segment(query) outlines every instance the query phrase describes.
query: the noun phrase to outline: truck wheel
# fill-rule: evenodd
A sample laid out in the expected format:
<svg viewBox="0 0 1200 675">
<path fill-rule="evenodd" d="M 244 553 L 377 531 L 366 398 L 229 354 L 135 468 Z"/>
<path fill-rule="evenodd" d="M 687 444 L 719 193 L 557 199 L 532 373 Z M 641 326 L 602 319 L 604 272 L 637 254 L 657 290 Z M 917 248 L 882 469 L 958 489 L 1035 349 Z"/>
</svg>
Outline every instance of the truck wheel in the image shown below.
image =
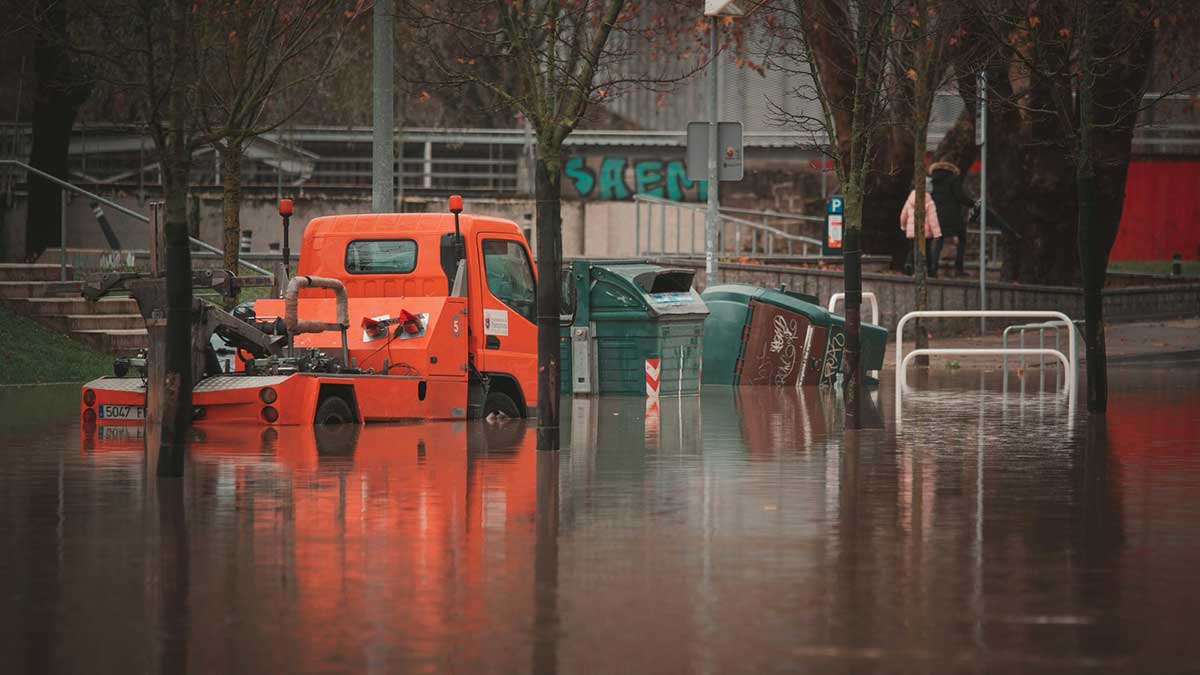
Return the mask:
<svg viewBox="0 0 1200 675">
<path fill-rule="evenodd" d="M 487 394 L 482 412 L 485 419 L 494 419 L 494 417 L 520 418 L 521 415 L 516 404 L 511 397 L 502 392 L 496 391 L 492 391 Z"/>
<path fill-rule="evenodd" d="M 341 396 L 329 395 L 318 406 L 314 419 L 314 425 L 347 424 L 352 424 L 356 422 L 352 408 Z"/>
</svg>

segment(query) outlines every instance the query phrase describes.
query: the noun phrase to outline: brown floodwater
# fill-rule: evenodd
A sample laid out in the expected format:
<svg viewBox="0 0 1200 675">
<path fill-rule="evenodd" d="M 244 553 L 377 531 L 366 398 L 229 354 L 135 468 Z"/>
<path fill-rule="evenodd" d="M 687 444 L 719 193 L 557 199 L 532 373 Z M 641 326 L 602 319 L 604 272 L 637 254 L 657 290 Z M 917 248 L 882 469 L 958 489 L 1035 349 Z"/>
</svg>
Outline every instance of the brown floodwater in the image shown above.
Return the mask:
<svg viewBox="0 0 1200 675">
<path fill-rule="evenodd" d="M 206 672 L 871 672 L 1186 671 L 1200 662 L 1200 363 L 1113 367 L 1107 419 L 1090 420 L 1031 374 L 1003 385 L 997 373 L 947 372 L 910 376 L 901 432 L 896 430 L 890 380 L 871 399 L 879 428 L 844 435 L 839 400 L 828 391 L 706 388 L 700 398 L 666 399 L 654 410 L 638 397 L 564 401 L 571 418 L 561 455 L 537 453 L 534 427 L 523 424 L 441 423 L 337 429 L 198 428 L 182 480 L 149 479 L 139 436 L 80 430 L 77 387 L 0 388 L 0 662 L 9 673 Z"/>
</svg>

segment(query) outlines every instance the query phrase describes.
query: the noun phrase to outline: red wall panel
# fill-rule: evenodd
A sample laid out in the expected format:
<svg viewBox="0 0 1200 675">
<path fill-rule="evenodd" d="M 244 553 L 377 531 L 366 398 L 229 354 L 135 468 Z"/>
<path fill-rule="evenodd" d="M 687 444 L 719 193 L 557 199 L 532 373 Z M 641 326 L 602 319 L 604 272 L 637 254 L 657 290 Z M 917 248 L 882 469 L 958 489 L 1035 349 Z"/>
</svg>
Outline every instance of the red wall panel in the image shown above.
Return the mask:
<svg viewBox="0 0 1200 675">
<path fill-rule="evenodd" d="M 1139 160 L 1131 163 L 1126 184 L 1126 196 L 1120 229 L 1111 256 L 1111 260 L 1164 260 L 1179 252 L 1187 260 L 1200 259 L 1200 162 L 1188 161 L 1149 161 Z"/>
</svg>

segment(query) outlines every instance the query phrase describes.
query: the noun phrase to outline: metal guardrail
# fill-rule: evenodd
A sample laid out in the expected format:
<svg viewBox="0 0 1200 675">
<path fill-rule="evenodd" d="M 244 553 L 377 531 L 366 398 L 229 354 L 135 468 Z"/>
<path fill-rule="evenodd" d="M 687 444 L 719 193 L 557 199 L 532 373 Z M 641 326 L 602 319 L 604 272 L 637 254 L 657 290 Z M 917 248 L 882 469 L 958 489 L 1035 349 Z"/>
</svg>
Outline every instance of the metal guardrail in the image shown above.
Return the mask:
<svg viewBox="0 0 1200 675">
<path fill-rule="evenodd" d="M 1002 346 L 1008 348 L 1008 334 L 1014 330 L 1018 331 L 1020 340 L 1019 345 L 1020 349 L 1025 349 L 1025 331 L 1037 329 L 1039 333 L 1039 348 L 1045 348 L 1045 330 L 1054 330 L 1054 349 L 1061 351 L 1060 334 L 1059 328 L 1067 324 L 1060 321 L 1043 322 L 1009 326 L 1005 328 L 1002 337 Z M 1044 356 L 1039 361 L 1039 382 L 1043 391 L 1045 386 L 1045 367 Z M 1057 389 L 1059 380 L 1063 375 L 1062 368 L 1055 367 L 1055 386 Z M 1007 391 L 1007 354 L 1004 358 L 1004 368 L 1005 376 L 1004 383 L 1005 391 Z M 1019 362 L 1022 369 L 1025 365 L 1024 355 Z M 1071 331 L 1071 339 L 1075 340 L 1075 331 Z M 1021 379 L 1022 393 L 1024 392 L 1024 379 Z"/>
<path fill-rule="evenodd" d="M 61 251 L 60 270 L 60 280 L 66 281 L 67 251 L 66 243 L 67 235 L 65 196 L 67 190 L 85 196 L 144 223 L 150 224 L 150 218 L 118 203 L 67 182 L 18 160 L 8 159 L 0 159 L 0 165 L 15 166 L 59 186 L 63 191 L 63 204 L 60 221 L 60 247 Z M 194 237 L 188 237 L 191 244 L 205 250 L 222 255 L 222 250 Z M 238 263 L 250 270 L 266 276 L 273 275 L 268 270 L 240 259 Z"/>
<path fill-rule="evenodd" d="M 1005 328 L 1002 335 L 1002 346 L 1007 348 L 1009 333 L 1017 330 L 1020 340 L 1019 347 L 1024 348 L 1026 331 L 1035 329 L 1039 330 L 1039 347 L 1044 347 L 1045 330 L 1054 330 L 1055 349 L 1060 349 L 1059 328 L 1065 325 L 1063 321 L 1050 321 L 1046 322 L 1012 325 Z M 1005 358 L 1004 367 L 1007 371 L 1007 358 Z M 1023 368 L 1025 364 L 1023 357 L 1020 364 Z M 1044 367 L 1044 362 L 1040 362 L 1039 367 Z"/>
<path fill-rule="evenodd" d="M 926 310 L 906 313 L 899 321 L 896 330 L 896 357 L 895 416 L 897 429 L 902 428 L 902 399 L 906 386 L 906 368 L 913 357 L 923 355 L 990 355 L 1053 356 L 1059 359 L 1067 372 L 1064 383 L 1068 399 L 1069 410 L 1073 415 L 1077 396 L 1077 376 L 1078 362 L 1075 335 L 1077 329 L 1068 316 L 1061 312 L 1041 310 L 1023 311 L 991 310 Z M 1069 345 L 1069 357 L 1057 349 L 963 348 L 939 348 L 917 349 L 905 355 L 902 344 L 904 327 L 911 318 L 1035 318 L 1052 319 L 1057 324 L 1069 326 L 1073 332 Z"/>
<path fill-rule="evenodd" d="M 697 250 L 697 220 L 702 238 L 706 209 L 705 205 L 680 202 L 637 193 L 634 197 L 635 209 L 635 255 L 700 255 L 704 250 Z M 764 222 L 757 222 L 729 214 L 757 215 L 765 220 L 769 218 L 803 221 L 824 220 L 810 216 L 792 215 L 769 211 L 757 211 L 746 209 L 722 209 L 720 214 L 721 224 L 717 255 L 731 255 L 737 257 L 812 257 L 812 249 L 820 252 L 821 240 L 787 232 Z M 674 248 L 668 245 L 668 210 L 674 211 Z M 743 230 L 749 230 L 749 251 L 743 244 Z M 688 237 L 684 239 L 684 212 L 688 213 Z M 659 215 L 657 220 L 658 246 L 655 247 L 655 212 Z M 647 214 L 643 224 L 643 209 Z M 646 233 L 643 247 L 643 228 Z M 727 236 L 731 227 L 733 236 Z"/>
</svg>

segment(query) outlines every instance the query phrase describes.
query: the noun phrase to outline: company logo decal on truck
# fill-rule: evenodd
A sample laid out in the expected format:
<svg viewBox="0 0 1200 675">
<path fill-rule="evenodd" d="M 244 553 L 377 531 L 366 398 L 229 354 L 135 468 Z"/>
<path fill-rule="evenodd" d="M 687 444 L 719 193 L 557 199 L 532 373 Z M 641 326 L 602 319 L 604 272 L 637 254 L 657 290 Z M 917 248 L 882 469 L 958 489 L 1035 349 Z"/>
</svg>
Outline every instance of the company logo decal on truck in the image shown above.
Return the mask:
<svg viewBox="0 0 1200 675">
<path fill-rule="evenodd" d="M 507 310 L 484 309 L 484 329 L 485 335 L 505 336 L 509 336 L 509 327 L 508 314 Z"/>
</svg>

